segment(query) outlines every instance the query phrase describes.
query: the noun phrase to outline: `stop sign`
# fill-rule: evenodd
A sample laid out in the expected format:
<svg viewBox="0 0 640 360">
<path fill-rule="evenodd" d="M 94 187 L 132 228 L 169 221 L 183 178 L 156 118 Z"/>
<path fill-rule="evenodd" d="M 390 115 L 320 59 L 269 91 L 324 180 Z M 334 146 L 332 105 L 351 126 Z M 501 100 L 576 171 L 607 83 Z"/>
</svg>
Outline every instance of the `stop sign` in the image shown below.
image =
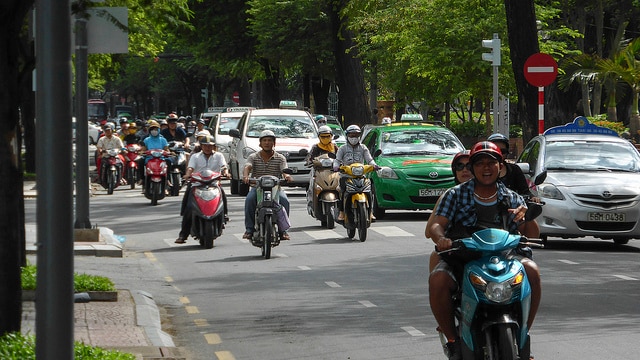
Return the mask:
<svg viewBox="0 0 640 360">
<path fill-rule="evenodd" d="M 538 87 L 542 87 L 550 85 L 555 79 L 557 75 L 557 63 L 550 55 L 542 53 L 537 53 L 530 56 L 526 61 L 524 65 L 524 74 L 527 81 L 532 85 Z"/>
</svg>

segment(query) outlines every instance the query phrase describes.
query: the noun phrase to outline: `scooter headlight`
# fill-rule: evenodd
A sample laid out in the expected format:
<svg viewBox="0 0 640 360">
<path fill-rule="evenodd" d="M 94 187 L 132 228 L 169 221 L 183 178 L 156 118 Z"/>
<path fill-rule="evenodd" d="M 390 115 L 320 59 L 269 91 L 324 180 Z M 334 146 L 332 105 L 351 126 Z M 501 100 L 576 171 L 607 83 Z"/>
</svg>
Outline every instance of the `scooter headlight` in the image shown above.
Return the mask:
<svg viewBox="0 0 640 360">
<path fill-rule="evenodd" d="M 491 301 L 500 303 L 509 301 L 511 298 L 513 293 L 511 285 L 511 280 L 499 283 L 491 282 L 488 283 L 485 291 L 485 295 L 487 299 Z"/>
<path fill-rule="evenodd" d="M 362 166 L 355 166 L 351 168 L 351 171 L 352 175 L 357 176 L 362 176 L 364 173 L 364 167 Z"/>
<path fill-rule="evenodd" d="M 266 188 L 271 188 L 275 186 L 275 180 L 272 178 L 262 178 L 261 177 L 260 182 L 261 187 Z"/>
<path fill-rule="evenodd" d="M 325 159 L 321 159 L 320 162 L 321 166 L 325 168 L 329 168 L 333 166 L 333 159 L 329 158 L 323 158 Z"/>
<path fill-rule="evenodd" d="M 215 198 L 216 197 L 218 192 L 216 188 L 196 188 L 195 192 L 196 196 L 204 200 L 205 201 L 209 201 Z"/>
</svg>

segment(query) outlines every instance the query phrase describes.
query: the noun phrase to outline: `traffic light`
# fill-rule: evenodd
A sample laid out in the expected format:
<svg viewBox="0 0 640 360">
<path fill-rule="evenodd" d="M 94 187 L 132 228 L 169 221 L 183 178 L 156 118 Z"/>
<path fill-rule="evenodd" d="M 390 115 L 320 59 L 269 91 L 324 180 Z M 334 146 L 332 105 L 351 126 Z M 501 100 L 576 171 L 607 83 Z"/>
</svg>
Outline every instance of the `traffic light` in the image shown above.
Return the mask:
<svg viewBox="0 0 640 360">
<path fill-rule="evenodd" d="M 482 60 L 488 61 L 492 62 L 492 66 L 501 66 L 501 41 L 498 37 L 498 34 L 494 34 L 493 39 L 489 40 L 482 40 L 482 46 L 491 49 L 491 53 L 482 53 Z"/>
<path fill-rule="evenodd" d="M 201 90 L 201 95 L 204 99 L 208 99 L 208 89 L 206 88 L 202 89 Z"/>
</svg>

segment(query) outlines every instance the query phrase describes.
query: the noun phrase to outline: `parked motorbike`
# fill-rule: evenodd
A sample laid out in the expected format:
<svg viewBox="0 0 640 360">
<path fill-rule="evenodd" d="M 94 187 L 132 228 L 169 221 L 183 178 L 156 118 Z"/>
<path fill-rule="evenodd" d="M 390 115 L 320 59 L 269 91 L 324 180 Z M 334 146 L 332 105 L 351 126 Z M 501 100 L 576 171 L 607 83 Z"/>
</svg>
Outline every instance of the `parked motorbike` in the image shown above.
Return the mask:
<svg viewBox="0 0 640 360">
<path fill-rule="evenodd" d="M 375 165 L 365 165 L 361 163 L 352 163 L 354 164 L 340 166 L 340 172 L 347 175 L 346 186 L 343 196 L 344 221 L 339 221 L 347 230 L 347 234 L 350 239 L 355 238 L 356 228 L 361 242 L 366 241 L 367 235 L 367 230 L 371 223 L 369 196 L 371 196 L 371 181 L 366 175 L 375 170 Z M 334 213 L 336 220 L 338 212 Z"/>
<path fill-rule="evenodd" d="M 338 204 L 339 198 L 338 186 L 340 177 L 339 174 L 332 171 L 333 160 L 328 154 L 324 154 L 312 160 L 312 165 L 314 169 L 314 176 L 311 186 L 307 192 L 308 214 L 320 221 L 322 226 L 332 230 L 335 226 L 335 221 L 334 214 Z"/>
<path fill-rule="evenodd" d="M 173 161 L 169 175 L 169 195 L 174 196 L 180 195 L 180 188 L 182 188 L 182 177 L 187 171 L 187 154 L 182 141 L 170 141 L 169 144 L 169 150 L 174 154 Z"/>
<path fill-rule="evenodd" d="M 145 155 L 150 157 L 145 165 L 145 176 L 144 193 L 146 198 L 151 200 L 151 205 L 156 206 L 157 202 L 165 197 L 165 193 L 167 181 L 167 165 L 164 158 L 170 154 L 168 151 L 157 149 L 145 151 Z"/>
<path fill-rule="evenodd" d="M 121 159 L 119 156 L 121 149 L 110 149 L 108 150 L 103 150 L 101 165 L 102 168 L 101 173 L 101 185 L 106 188 L 109 195 L 113 194 L 114 189 L 118 187 L 122 180 L 122 174 L 123 164 Z"/>
<path fill-rule="evenodd" d="M 221 235 L 224 227 L 224 203 L 220 186 L 221 173 L 208 170 L 193 173 L 190 180 L 191 184 L 190 193 L 188 196 L 187 205 L 192 217 L 191 235 L 195 238 L 199 240 L 201 246 L 207 249 L 213 248 L 214 239 Z"/>
<path fill-rule="evenodd" d="M 139 152 L 141 147 L 137 144 L 128 144 L 126 147 L 127 152 L 126 155 L 126 179 L 129 184 L 131 189 L 135 189 L 136 183 L 139 179 L 138 178 L 138 163 L 136 162 L 140 157 Z"/>
<path fill-rule="evenodd" d="M 476 256 L 464 265 L 460 291 L 453 296 L 455 309 L 456 328 L 461 341 L 463 360 L 502 360 L 529 359 L 530 351 L 530 338 L 528 333 L 527 320 L 530 311 L 531 289 L 524 266 L 517 258 L 509 258 L 505 255 L 511 250 L 532 245 L 526 238 L 501 229 L 488 228 L 474 232 L 471 237 L 455 240 L 451 249 L 438 253 L 442 256 L 468 251 L 467 255 Z M 440 331 L 440 338 L 446 355 L 448 356 L 447 339 Z"/>
<path fill-rule="evenodd" d="M 290 226 L 288 216 L 284 207 L 279 204 L 280 191 L 283 191 L 280 186 L 287 181 L 271 175 L 266 175 L 258 178 L 252 178 L 248 180 L 257 185 L 256 192 L 257 205 L 255 215 L 255 229 L 251 241 L 252 245 L 262 249 L 262 256 L 266 259 L 271 258 L 271 248 L 280 245 L 280 233 L 287 230 Z M 292 173 L 291 169 L 284 169 L 283 172 L 288 173 Z"/>
</svg>

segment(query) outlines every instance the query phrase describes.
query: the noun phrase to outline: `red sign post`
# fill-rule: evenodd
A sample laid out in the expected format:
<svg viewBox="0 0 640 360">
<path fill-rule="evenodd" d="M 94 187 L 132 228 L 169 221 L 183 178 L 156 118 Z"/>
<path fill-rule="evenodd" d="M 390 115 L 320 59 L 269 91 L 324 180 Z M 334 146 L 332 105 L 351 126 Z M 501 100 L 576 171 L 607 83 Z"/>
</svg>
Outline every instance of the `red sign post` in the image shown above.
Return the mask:
<svg viewBox="0 0 640 360">
<path fill-rule="evenodd" d="M 542 53 L 537 53 L 530 56 L 526 61 L 524 67 L 524 74 L 527 81 L 532 85 L 538 87 L 538 120 L 539 134 L 544 133 L 544 87 L 553 83 L 557 75 L 557 63 L 550 55 Z"/>
</svg>

